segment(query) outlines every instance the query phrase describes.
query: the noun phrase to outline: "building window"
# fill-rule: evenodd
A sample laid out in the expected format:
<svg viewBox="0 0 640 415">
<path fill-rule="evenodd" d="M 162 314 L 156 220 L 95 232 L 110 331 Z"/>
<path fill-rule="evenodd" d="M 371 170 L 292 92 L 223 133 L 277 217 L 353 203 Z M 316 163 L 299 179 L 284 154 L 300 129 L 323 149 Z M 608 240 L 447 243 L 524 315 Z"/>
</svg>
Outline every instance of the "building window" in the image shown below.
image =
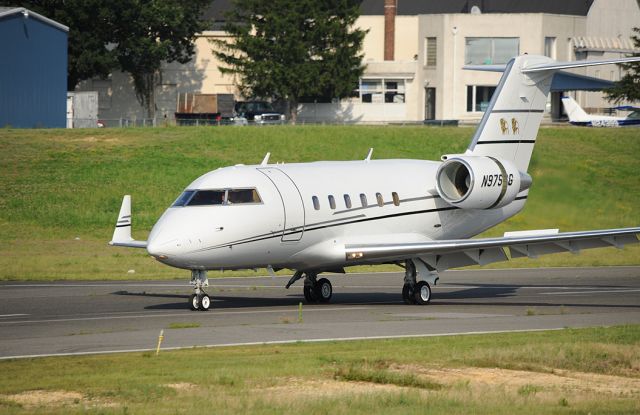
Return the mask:
<svg viewBox="0 0 640 415">
<path fill-rule="evenodd" d="M 335 209 L 336 207 L 335 199 L 333 195 L 329 195 L 328 197 L 329 203 L 331 209 Z"/>
<path fill-rule="evenodd" d="M 483 65 L 500 64 L 505 64 L 512 58 L 519 55 L 519 38 L 483 38 L 469 37 L 465 39 L 465 64 Z"/>
<path fill-rule="evenodd" d="M 317 196 L 313 196 L 312 199 L 313 205 L 315 210 L 320 210 L 320 206 L 318 197 Z"/>
<path fill-rule="evenodd" d="M 344 197 L 345 205 L 347 209 L 351 209 L 352 207 L 352 205 L 350 197 L 348 194 L 344 194 Z"/>
<path fill-rule="evenodd" d="M 467 112 L 483 112 L 487 109 L 492 96 L 496 90 L 496 86 L 485 86 L 467 85 Z"/>
<path fill-rule="evenodd" d="M 400 200 L 398 194 L 396 192 L 392 192 L 392 196 L 393 202 L 395 206 L 399 206 L 400 204 Z"/>
<path fill-rule="evenodd" d="M 425 40 L 425 66 L 436 66 L 437 62 L 437 37 L 427 37 Z"/>
<path fill-rule="evenodd" d="M 360 195 L 360 199 L 362 207 L 365 208 L 368 206 L 367 199 L 366 195 L 362 193 Z"/>
<path fill-rule="evenodd" d="M 405 81 L 397 79 L 361 79 L 357 92 L 362 103 L 405 103 Z"/>
<path fill-rule="evenodd" d="M 376 197 L 377 203 L 379 207 L 383 207 L 384 206 L 384 202 L 383 197 L 381 193 L 376 193 Z"/>
<path fill-rule="evenodd" d="M 544 44 L 544 55 L 553 59 L 556 59 L 556 37 L 545 37 Z"/>
</svg>

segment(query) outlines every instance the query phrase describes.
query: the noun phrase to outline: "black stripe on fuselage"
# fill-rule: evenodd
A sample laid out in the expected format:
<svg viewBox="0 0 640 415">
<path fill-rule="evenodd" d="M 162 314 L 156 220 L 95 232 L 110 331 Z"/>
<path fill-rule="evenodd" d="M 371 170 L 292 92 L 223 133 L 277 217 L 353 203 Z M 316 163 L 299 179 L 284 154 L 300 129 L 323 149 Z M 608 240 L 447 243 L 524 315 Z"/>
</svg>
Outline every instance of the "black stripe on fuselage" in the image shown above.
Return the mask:
<svg viewBox="0 0 640 415">
<path fill-rule="evenodd" d="M 491 110 L 491 113 L 542 113 L 545 111 L 541 109 L 504 109 L 502 110 Z"/>
<path fill-rule="evenodd" d="M 304 231 L 305 232 L 352 224 L 371 221 L 391 218 L 411 215 L 431 213 L 443 211 L 456 210 L 460 208 L 454 207 L 446 207 L 442 208 L 439 208 L 399 213 L 374 217 L 354 220 L 346 222 L 328 224 L 320 226 L 317 226 L 323 222 L 305 226 Z M 249 240 L 249 238 L 236 242 L 232 242 L 221 245 L 205 248 L 194 251 L 195 252 L 199 252 L 222 248 L 232 246 L 240 245 L 252 242 L 255 242 L 272 238 L 277 238 L 302 232 L 300 231 L 285 231 L 283 232 L 279 232 L 263 237 L 254 237 Z"/>
<path fill-rule="evenodd" d="M 526 143 L 535 144 L 536 140 L 496 140 L 494 141 L 480 141 L 476 143 L 476 145 L 483 144 L 515 144 Z"/>
<path fill-rule="evenodd" d="M 130 227 L 131 226 L 130 222 L 129 224 L 116 225 L 116 228 L 126 227 Z"/>
</svg>

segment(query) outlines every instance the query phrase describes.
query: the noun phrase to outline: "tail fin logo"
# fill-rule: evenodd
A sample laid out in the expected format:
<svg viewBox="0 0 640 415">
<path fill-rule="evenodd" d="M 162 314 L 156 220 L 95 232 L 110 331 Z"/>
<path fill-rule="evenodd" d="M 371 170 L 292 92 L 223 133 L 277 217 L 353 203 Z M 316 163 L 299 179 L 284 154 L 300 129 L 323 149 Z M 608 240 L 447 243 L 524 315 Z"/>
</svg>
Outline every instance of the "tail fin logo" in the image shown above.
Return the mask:
<svg viewBox="0 0 640 415">
<path fill-rule="evenodd" d="M 507 121 L 503 118 L 500 118 L 499 122 L 500 124 L 500 128 L 503 135 L 508 134 L 509 134 L 509 129 Z"/>
<path fill-rule="evenodd" d="M 519 134 L 519 124 L 516 118 L 513 118 L 511 119 L 512 131 L 514 135 Z"/>
<path fill-rule="evenodd" d="M 511 122 L 511 131 L 509 127 L 509 122 L 503 118 L 500 118 L 499 123 L 501 132 L 503 135 L 507 135 L 511 133 L 514 135 L 519 134 L 519 123 L 517 119 L 512 117 Z"/>
</svg>

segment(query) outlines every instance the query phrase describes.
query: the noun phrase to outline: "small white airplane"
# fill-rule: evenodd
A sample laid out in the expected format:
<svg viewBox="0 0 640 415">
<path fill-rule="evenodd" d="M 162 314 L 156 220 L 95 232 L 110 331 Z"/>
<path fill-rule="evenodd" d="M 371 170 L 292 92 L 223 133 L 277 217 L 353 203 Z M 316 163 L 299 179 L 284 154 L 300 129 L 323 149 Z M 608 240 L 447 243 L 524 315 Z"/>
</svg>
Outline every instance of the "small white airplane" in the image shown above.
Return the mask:
<svg viewBox="0 0 640 415">
<path fill-rule="evenodd" d="M 203 175 L 191 183 L 155 224 L 146 242 L 133 240 L 131 236 L 131 198 L 125 195 L 110 245 L 148 249 L 148 253 L 164 264 L 190 270 L 194 291 L 189 302 L 193 310 L 208 310 L 212 300 L 203 290 L 208 284 L 206 271 L 265 268 L 271 273 L 282 268 L 295 271 L 287 286 L 304 277 L 304 296 L 308 302 L 329 302 L 332 296 L 332 285 L 327 278 L 317 278 L 321 272 L 344 272 L 344 268 L 351 265 L 391 263 L 405 267 L 402 297 L 407 304 L 428 304 L 431 299 L 431 287 L 438 282 L 438 272 L 451 268 L 509 260 L 503 248 L 508 248 L 512 257 L 531 257 L 558 252 L 578 252 L 582 249 L 637 243 L 640 227 L 579 232 L 560 233 L 556 230 L 513 232 L 497 238 L 468 239 L 512 217 L 523 209 L 533 180 L 527 172 L 553 74 L 560 69 L 640 60 L 640 58 L 560 63 L 543 56 L 523 55 L 512 59 L 507 65 L 495 92 L 465 154 L 444 154 L 441 161 L 407 160 L 371 160 L 371 151 L 364 160 L 282 164 L 270 164 L 268 153 L 260 165 L 239 165 L 221 168 Z"/>
<path fill-rule="evenodd" d="M 622 117 L 595 115 L 587 114 L 571 96 L 562 96 L 562 102 L 571 124 L 579 126 L 602 127 L 615 127 L 636 126 L 640 126 L 640 108 L 631 106 L 627 106 L 615 107 L 617 109 L 633 111 L 626 117 Z"/>
</svg>

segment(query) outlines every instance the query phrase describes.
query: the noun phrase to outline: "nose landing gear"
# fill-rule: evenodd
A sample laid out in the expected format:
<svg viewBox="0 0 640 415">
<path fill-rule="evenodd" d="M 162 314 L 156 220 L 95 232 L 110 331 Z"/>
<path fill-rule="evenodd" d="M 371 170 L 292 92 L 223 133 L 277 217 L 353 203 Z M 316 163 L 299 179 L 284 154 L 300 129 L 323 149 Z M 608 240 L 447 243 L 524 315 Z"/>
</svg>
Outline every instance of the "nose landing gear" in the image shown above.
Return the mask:
<svg viewBox="0 0 640 415">
<path fill-rule="evenodd" d="M 192 270 L 192 272 L 190 284 L 194 286 L 194 294 L 191 295 L 189 302 L 191 310 L 196 311 L 194 310 L 206 311 L 210 308 L 211 304 L 211 300 L 209 296 L 204 292 L 203 288 L 208 286 L 208 279 L 205 270 Z"/>
</svg>

